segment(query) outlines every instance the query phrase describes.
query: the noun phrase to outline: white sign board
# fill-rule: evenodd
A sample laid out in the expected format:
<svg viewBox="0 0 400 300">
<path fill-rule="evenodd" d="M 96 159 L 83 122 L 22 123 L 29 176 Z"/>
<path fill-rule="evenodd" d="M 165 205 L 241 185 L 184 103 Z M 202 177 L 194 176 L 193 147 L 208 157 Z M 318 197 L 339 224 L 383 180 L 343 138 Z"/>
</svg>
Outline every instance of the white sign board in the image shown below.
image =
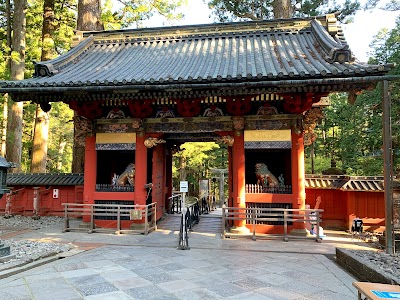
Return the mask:
<svg viewBox="0 0 400 300">
<path fill-rule="evenodd" d="M 180 181 L 180 192 L 188 192 L 188 181 Z"/>
</svg>

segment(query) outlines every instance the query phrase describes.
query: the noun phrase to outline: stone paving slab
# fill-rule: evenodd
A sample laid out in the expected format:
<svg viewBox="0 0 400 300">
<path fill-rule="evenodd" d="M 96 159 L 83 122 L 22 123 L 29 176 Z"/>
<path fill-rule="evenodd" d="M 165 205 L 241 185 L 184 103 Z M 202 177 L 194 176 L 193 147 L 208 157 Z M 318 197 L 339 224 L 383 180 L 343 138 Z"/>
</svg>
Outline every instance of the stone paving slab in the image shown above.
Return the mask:
<svg viewBox="0 0 400 300">
<path fill-rule="evenodd" d="M 12 276 L 0 282 L 0 299 L 116 299 L 298 299 L 354 299 L 356 294 L 350 283 L 356 280 L 322 254 L 287 253 L 281 252 L 276 253 L 236 249 L 214 251 L 207 249 L 180 250 L 170 247 L 157 247 L 121 245 L 108 245 L 80 253 Z M 164 259 L 169 255 L 174 258 L 173 262 Z M 133 265 L 125 262 L 138 262 Z M 140 254 L 147 253 L 142 259 Z"/>
<path fill-rule="evenodd" d="M 365 243 L 356 243 L 345 237 L 330 236 L 329 232 L 324 232 L 328 235 L 320 244 L 312 240 L 292 240 L 285 242 L 281 239 L 259 239 L 255 241 L 248 239 L 221 239 L 219 234 L 203 232 L 190 232 L 189 237 L 190 250 L 177 250 L 179 232 L 168 230 L 158 230 L 147 235 L 143 235 L 75 232 L 62 233 L 61 226 L 19 233 L 12 238 L 61 243 L 72 243 L 78 247 L 71 255 L 65 253 L 47 261 L 44 265 L 38 264 L 29 268 L 22 269 L 20 273 L 4 277 L 0 282 L 0 299 L 126 299 L 294 299 L 338 299 L 343 300 L 356 298 L 356 292 L 352 285 L 356 279 L 340 268 L 331 258 L 335 255 L 336 247 L 347 248 L 370 249 Z"/>
</svg>

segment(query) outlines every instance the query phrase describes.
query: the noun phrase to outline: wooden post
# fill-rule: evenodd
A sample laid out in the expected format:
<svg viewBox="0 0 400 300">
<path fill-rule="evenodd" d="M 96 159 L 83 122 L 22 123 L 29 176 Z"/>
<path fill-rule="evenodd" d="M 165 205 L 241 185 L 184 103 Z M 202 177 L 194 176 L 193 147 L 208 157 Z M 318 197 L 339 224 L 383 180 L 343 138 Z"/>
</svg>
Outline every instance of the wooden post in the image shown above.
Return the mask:
<svg viewBox="0 0 400 300">
<path fill-rule="evenodd" d="M 256 238 L 256 220 L 255 222 L 256 217 L 255 215 L 256 209 L 254 208 L 252 208 L 251 219 L 252 217 L 252 226 L 253 236 L 252 238 L 255 242 Z"/>
<path fill-rule="evenodd" d="M 137 135 L 136 140 L 135 163 L 136 174 L 135 179 L 135 195 L 134 204 L 146 205 L 146 201 L 147 191 L 145 185 L 147 182 L 147 149 L 144 144 L 145 136 L 144 132 L 138 132 Z"/>
<path fill-rule="evenodd" d="M 226 212 L 225 213 L 226 209 L 223 205 L 222 210 L 222 230 L 221 235 L 222 233 L 222 238 L 225 239 L 226 229 L 226 214 L 225 216 Z"/>
<path fill-rule="evenodd" d="M 393 232 L 393 206 L 392 183 L 392 175 L 393 171 L 392 160 L 393 160 L 392 153 L 392 143 L 391 120 L 391 102 L 389 96 L 389 84 L 387 80 L 384 80 L 383 83 L 382 95 L 383 107 L 383 113 L 382 117 L 383 121 L 383 148 L 384 170 L 384 186 L 385 208 L 385 245 L 386 253 L 392 255 L 394 254 L 394 245 L 393 241 L 394 237 Z"/>
<path fill-rule="evenodd" d="M 302 133 L 297 133 L 292 130 L 291 138 L 292 140 L 291 158 L 292 172 L 292 185 L 293 205 L 293 209 L 298 209 L 305 210 L 305 175 L 304 152 L 304 146 L 303 137 Z M 305 222 L 295 222 L 293 226 L 294 230 L 292 233 L 298 235 L 305 235 L 307 234 Z"/>
<path fill-rule="evenodd" d="M 90 226 L 89 233 L 92 233 L 93 232 L 95 227 L 94 220 L 94 207 L 92 204 L 90 207 Z"/>
<path fill-rule="evenodd" d="M 284 210 L 284 241 L 286 242 L 288 241 L 287 232 L 288 234 L 288 230 L 287 221 L 288 223 L 287 216 L 287 210 Z"/>
<path fill-rule="evenodd" d="M 64 231 L 68 231 L 69 227 L 68 209 L 68 203 L 64 205 Z"/>
<path fill-rule="evenodd" d="M 239 210 L 240 214 L 237 216 L 242 218 L 242 219 L 234 221 L 235 228 L 230 229 L 233 231 L 237 231 L 239 233 L 245 233 L 249 234 L 250 232 L 246 226 L 245 209 L 245 164 L 244 141 L 244 136 L 243 131 L 235 131 L 234 138 L 234 143 L 232 147 L 232 163 L 233 191 L 233 198 L 236 199 L 236 203 L 234 203 L 233 207 L 243 208 L 243 210 Z"/>
<path fill-rule="evenodd" d="M 121 230 L 121 220 L 120 211 L 120 207 L 118 204 L 117 209 L 117 232 L 115 233 L 119 234 Z"/>
<path fill-rule="evenodd" d="M 33 195 L 33 217 L 34 219 L 38 219 L 40 218 L 39 213 L 39 198 L 40 196 L 39 191 L 40 187 L 33 187 L 34 194 Z"/>
<path fill-rule="evenodd" d="M 147 235 L 149 230 L 148 229 L 148 205 L 146 205 L 145 208 L 145 235 Z"/>
<path fill-rule="evenodd" d="M 85 154 L 84 182 L 83 203 L 86 204 L 94 204 L 93 196 L 95 191 L 96 185 L 97 159 L 97 155 L 95 147 L 96 143 L 96 139 L 95 136 L 86 137 Z M 82 222 L 87 224 L 90 220 L 90 216 L 83 216 Z"/>
</svg>

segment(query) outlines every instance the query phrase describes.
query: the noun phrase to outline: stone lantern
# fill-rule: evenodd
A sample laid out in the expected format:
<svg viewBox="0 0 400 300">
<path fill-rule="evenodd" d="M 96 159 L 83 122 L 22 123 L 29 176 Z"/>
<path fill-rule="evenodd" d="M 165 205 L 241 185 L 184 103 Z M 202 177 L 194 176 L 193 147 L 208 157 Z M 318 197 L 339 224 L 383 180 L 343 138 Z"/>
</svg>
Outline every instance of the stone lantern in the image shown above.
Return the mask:
<svg viewBox="0 0 400 300">
<path fill-rule="evenodd" d="M 10 189 L 7 188 L 7 172 L 8 168 L 15 167 L 13 163 L 8 162 L 5 158 L 0 156 L 0 199 L 5 194 L 10 192 Z M 10 246 L 5 246 L 0 240 L 0 262 L 3 262 L 16 257 L 14 256 L 16 255 L 11 255 L 10 252 Z"/>
</svg>

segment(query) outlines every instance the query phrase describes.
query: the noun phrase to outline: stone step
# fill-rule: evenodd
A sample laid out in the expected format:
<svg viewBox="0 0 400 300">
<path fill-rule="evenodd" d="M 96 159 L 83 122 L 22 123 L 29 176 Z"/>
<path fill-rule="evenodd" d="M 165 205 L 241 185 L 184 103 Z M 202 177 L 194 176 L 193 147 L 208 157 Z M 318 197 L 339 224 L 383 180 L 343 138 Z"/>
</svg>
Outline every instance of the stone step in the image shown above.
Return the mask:
<svg viewBox="0 0 400 300">
<path fill-rule="evenodd" d="M 200 216 L 200 222 L 192 227 L 192 231 L 200 233 L 202 232 L 207 233 L 220 233 L 222 229 L 222 218 L 217 216 L 209 217 Z M 164 219 L 157 223 L 157 228 L 162 230 L 179 231 L 181 219 L 181 215 L 167 215 Z"/>
</svg>

